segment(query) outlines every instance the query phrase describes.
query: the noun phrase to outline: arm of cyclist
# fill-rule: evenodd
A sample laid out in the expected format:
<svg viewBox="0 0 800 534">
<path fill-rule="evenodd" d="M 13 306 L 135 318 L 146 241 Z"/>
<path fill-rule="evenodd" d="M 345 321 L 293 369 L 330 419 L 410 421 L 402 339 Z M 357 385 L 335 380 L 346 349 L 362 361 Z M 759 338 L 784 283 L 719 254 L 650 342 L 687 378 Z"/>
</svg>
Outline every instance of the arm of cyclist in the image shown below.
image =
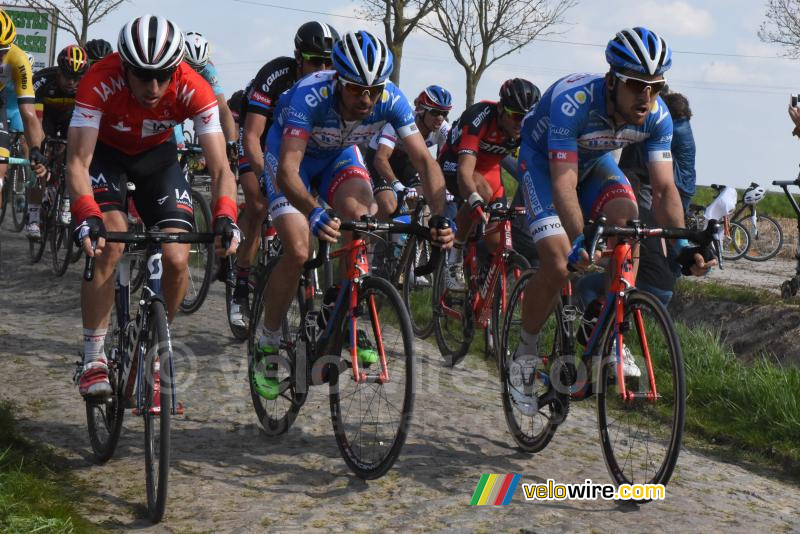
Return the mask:
<svg viewBox="0 0 800 534">
<path fill-rule="evenodd" d="M 473 175 L 477 162 L 477 156 L 473 153 L 468 153 L 464 152 L 459 154 L 457 172 L 457 179 L 461 196 L 467 200 L 472 210 L 472 214 L 475 219 L 482 219 L 488 223 L 488 213 L 486 212 L 484 199 L 478 191 Z"/>
<path fill-rule="evenodd" d="M 680 200 L 679 194 L 674 182 L 672 161 L 648 161 L 648 168 L 652 189 L 653 214 L 658 224 L 667 227 L 677 227 L 681 228 L 685 226 L 682 206 Z M 696 251 L 688 258 L 694 258 L 694 263 L 688 270 L 693 276 L 701 276 L 706 274 L 712 267 L 717 265 L 716 258 L 708 261 L 704 259 L 703 251 Z M 682 250 L 687 247 L 688 243 L 680 241 L 674 244 L 677 253 L 680 258 Z M 682 264 L 689 260 L 682 260 Z M 687 258 L 684 253 L 683 258 Z"/>
<path fill-rule="evenodd" d="M 44 134 L 41 122 L 36 114 L 34 103 L 19 103 L 18 106 L 21 119 L 23 123 L 25 138 L 29 148 L 29 158 L 31 162 L 31 166 L 37 176 L 41 177 L 45 175 L 48 169 L 44 166 L 45 160 L 41 150 L 41 145 L 44 139 Z"/>
<path fill-rule="evenodd" d="M 387 183 L 392 184 L 398 180 L 390 164 L 389 160 L 395 149 L 379 142 L 373 161 L 375 168 L 386 181 Z"/>
<path fill-rule="evenodd" d="M 195 124 L 195 130 L 198 134 L 198 140 L 201 145 L 211 181 L 212 203 L 213 211 L 215 242 L 215 251 L 218 256 L 225 257 L 235 253 L 241 238 L 240 232 L 236 224 L 238 213 L 238 208 L 236 200 L 236 182 L 228 164 L 224 135 L 219 128 L 200 129 L 196 119 Z M 227 248 L 223 248 L 223 235 L 229 242 Z"/>
<path fill-rule="evenodd" d="M 265 130 L 267 123 L 267 118 L 263 115 L 256 113 L 247 113 L 245 121 L 243 137 L 244 152 L 253 172 L 259 177 L 264 173 L 264 156 L 261 144 L 261 137 Z"/>
<path fill-rule="evenodd" d="M 425 197 L 434 215 L 444 215 L 446 208 L 446 191 L 444 177 L 438 163 L 433 159 L 420 133 L 416 132 L 404 138 L 406 151 L 412 164 L 420 175 L 422 182 Z M 435 225 L 431 225 L 431 235 L 433 243 L 444 249 L 452 248 L 454 241 L 454 234 L 452 228 L 441 229 L 435 228 Z"/>
<path fill-rule="evenodd" d="M 278 166 L 277 181 L 281 190 L 292 205 L 308 218 L 311 232 L 320 239 L 331 242 L 336 242 L 340 236 L 338 220 L 330 217 L 307 190 L 300 175 L 300 168 L 305 152 L 307 141 L 301 137 L 284 136 L 282 143 Z"/>
<path fill-rule="evenodd" d="M 571 162 L 551 161 L 549 165 L 553 191 L 553 204 L 568 238 L 572 244 L 571 262 L 579 270 L 585 269 L 592 263 L 583 245 L 583 238 L 584 220 L 577 194 L 578 172 L 578 162 Z"/>
<path fill-rule="evenodd" d="M 219 109 L 220 116 L 220 120 L 225 139 L 227 143 L 235 143 L 238 139 L 238 133 L 236 129 L 234 119 L 230 109 L 227 104 L 224 93 L 220 93 L 215 95 Z"/>
<path fill-rule="evenodd" d="M 98 136 L 98 130 L 90 127 L 70 127 L 68 131 L 68 137 L 66 161 L 66 171 L 67 185 L 72 199 L 71 208 L 73 219 L 77 224 L 75 231 L 77 238 L 88 257 L 102 254 L 105 244 L 105 230 L 102 213 L 94 198 L 89 170 Z M 96 237 L 96 250 L 92 250 L 91 239 Z"/>
</svg>

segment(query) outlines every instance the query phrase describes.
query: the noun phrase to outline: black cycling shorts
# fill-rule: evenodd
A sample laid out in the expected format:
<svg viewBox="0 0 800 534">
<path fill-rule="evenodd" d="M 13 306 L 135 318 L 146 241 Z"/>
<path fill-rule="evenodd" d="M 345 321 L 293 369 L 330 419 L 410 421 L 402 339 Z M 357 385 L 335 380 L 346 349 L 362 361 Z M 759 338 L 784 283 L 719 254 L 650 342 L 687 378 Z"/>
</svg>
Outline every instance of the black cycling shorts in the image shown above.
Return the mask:
<svg viewBox="0 0 800 534">
<path fill-rule="evenodd" d="M 419 175 L 405 152 L 395 149 L 389 159 L 389 163 L 395 175 L 402 184 L 407 187 L 415 187 L 420 185 Z M 374 158 L 377 151 L 371 148 L 367 148 L 365 162 L 372 180 L 373 192 L 377 193 L 381 191 L 393 190 L 392 184 L 378 172 L 374 165 Z"/>
<path fill-rule="evenodd" d="M 95 199 L 103 212 L 116 211 L 127 211 L 127 181 L 136 185 L 133 198 L 136 209 L 147 227 L 174 228 L 192 231 L 194 218 L 190 186 L 187 182 L 178 162 L 176 145 L 172 142 L 166 142 L 142 153 L 130 156 L 98 141 L 89 170 Z"/>
</svg>

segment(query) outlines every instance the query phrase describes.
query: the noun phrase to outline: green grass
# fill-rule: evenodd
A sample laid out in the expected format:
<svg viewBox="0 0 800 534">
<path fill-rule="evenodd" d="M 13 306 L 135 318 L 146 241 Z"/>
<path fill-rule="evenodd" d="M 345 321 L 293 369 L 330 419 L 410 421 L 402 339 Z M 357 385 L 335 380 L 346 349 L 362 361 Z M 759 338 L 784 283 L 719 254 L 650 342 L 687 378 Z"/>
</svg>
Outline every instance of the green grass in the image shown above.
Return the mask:
<svg viewBox="0 0 800 534">
<path fill-rule="evenodd" d="M 740 304 L 755 305 L 768 305 L 797 306 L 799 299 L 795 298 L 784 300 L 778 295 L 762 289 L 746 286 L 736 286 L 712 281 L 700 282 L 682 277 L 678 279 L 675 290 L 676 294 L 689 298 L 715 300 L 721 300 Z"/>
<path fill-rule="evenodd" d="M 782 191 L 775 192 L 769 191 L 762 201 L 758 203 L 758 208 L 759 212 L 776 217 L 796 218 L 796 215 L 791 205 L 785 195 Z M 716 197 L 716 193 L 710 186 L 697 186 L 695 195 L 692 198 L 692 203 L 706 206 Z M 737 197 L 740 198 L 743 190 L 744 189 L 737 189 Z M 759 184 L 764 186 L 769 184 Z"/>
<path fill-rule="evenodd" d="M 17 431 L 13 414 L 13 406 L 4 402 L 0 406 L 0 532 L 18 532 L 77 533 L 98 531 L 78 515 L 77 504 L 80 500 L 76 490 L 70 487 L 67 478 L 63 474 L 63 463 L 39 446 L 23 438 Z"/>
</svg>

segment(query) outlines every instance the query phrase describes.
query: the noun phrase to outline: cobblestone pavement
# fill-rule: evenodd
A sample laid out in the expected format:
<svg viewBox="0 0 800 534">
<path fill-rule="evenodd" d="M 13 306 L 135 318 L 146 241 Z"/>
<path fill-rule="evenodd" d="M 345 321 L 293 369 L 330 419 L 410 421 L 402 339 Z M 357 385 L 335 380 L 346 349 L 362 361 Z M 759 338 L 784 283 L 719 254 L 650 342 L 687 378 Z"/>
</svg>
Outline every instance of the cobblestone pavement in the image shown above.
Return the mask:
<svg viewBox="0 0 800 534">
<path fill-rule="evenodd" d="M 677 531 L 800 531 L 799 486 L 685 447 L 667 491 L 667 499 L 636 508 L 607 501 L 526 502 L 519 488 L 510 507 L 471 507 L 467 505 L 482 473 L 520 473 L 522 482 L 543 482 L 550 478 L 563 483 L 609 482 L 598 442 L 593 401 L 577 404 L 546 450 L 533 456 L 516 451 L 503 419 L 498 383 L 482 361 L 470 360 L 457 370 L 444 369 L 434 345 L 419 340 L 416 344 L 419 367 L 415 420 L 407 443 L 395 467 L 382 479 L 365 482 L 352 475 L 341 458 L 332 433 L 327 397 L 321 387 L 313 392 L 290 432 L 275 439 L 261 433 L 248 398 L 245 346 L 232 340 L 226 325 L 221 287 L 217 283 L 203 308 L 195 315 L 178 317 L 172 338 L 186 347 L 183 352 L 194 355 L 180 363 L 182 392 L 186 413 L 173 419 L 173 456 L 167 512 L 163 523 L 152 527 L 144 517 L 143 433 L 141 422 L 128 413 L 116 455 L 103 466 L 93 464 L 86 430 L 84 405 L 70 379 L 80 345 L 79 268 L 74 265 L 63 280 L 52 277 L 47 264 L 25 265 L 27 243 L 20 235 L 3 231 L 0 306 L 4 318 L 0 327 L 0 398 L 16 402 L 24 431 L 66 459 L 69 470 L 87 487 L 84 514 L 91 520 L 114 531 L 133 529 L 144 532 L 350 531 L 355 530 L 476 531 L 660 531 L 668 528 Z"/>
</svg>

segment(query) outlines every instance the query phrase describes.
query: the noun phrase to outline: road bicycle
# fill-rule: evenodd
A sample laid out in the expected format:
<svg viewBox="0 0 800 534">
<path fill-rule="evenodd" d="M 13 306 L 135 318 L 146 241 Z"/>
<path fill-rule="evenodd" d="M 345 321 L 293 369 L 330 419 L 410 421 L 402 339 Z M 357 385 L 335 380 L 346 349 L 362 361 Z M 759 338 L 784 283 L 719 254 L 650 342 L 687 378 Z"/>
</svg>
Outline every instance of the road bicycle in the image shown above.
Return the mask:
<svg viewBox="0 0 800 534">
<path fill-rule="evenodd" d="M 722 252 L 722 258 L 729 261 L 734 261 L 742 258 L 748 254 L 752 241 L 751 236 L 747 228 L 740 222 L 735 221 L 731 211 L 723 210 L 725 213 L 720 215 L 718 220 L 721 224 L 722 234 L 721 242 Z M 706 212 L 712 205 L 705 207 L 695 204 L 690 204 L 686 216 L 685 221 L 687 229 L 704 229 L 706 222 Z M 735 189 L 723 185 L 711 184 L 711 188 L 715 190 L 717 196 L 712 203 L 724 201 L 719 195 L 726 194 L 731 194 L 729 209 L 733 210 L 736 203 L 736 196 Z"/>
<path fill-rule="evenodd" d="M 124 259 L 118 263 L 115 282 L 115 299 L 106 339 L 106 347 L 111 347 L 107 357 L 112 394 L 106 399 L 86 399 L 86 416 L 91 445 L 97 462 L 104 463 L 113 455 L 120 435 L 125 409 L 132 408 L 132 413 L 143 418 L 144 428 L 145 472 L 148 516 L 155 524 L 162 519 L 166 506 L 170 459 L 171 416 L 183 414 L 183 405 L 177 400 L 174 362 L 165 302 L 162 293 L 161 279 L 163 272 L 160 247 L 165 243 L 213 243 L 214 235 L 210 233 L 166 233 L 155 228 L 140 232 L 108 232 L 106 242 L 126 243 L 126 247 L 144 247 L 147 281 L 138 300 L 139 308 L 134 312 L 131 307 L 131 282 L 130 263 Z M 87 257 L 84 278 L 91 281 L 94 274 L 94 257 Z M 75 381 L 79 379 L 84 362 L 77 362 Z"/>
<path fill-rule="evenodd" d="M 676 464 L 681 445 L 685 415 L 686 390 L 681 342 L 668 311 L 656 297 L 635 287 L 636 260 L 633 256 L 634 244 L 642 238 L 688 239 L 704 247 L 712 247 L 715 256 L 719 257 L 719 245 L 715 238 L 720 225 L 713 219 L 704 231 L 675 228 L 649 228 L 637 221 L 630 221 L 626 227 L 609 226 L 604 216 L 596 222 L 587 224 L 584 234 L 591 258 L 601 239 L 616 238 L 616 243 L 602 254 L 610 258 L 611 280 L 599 317 L 581 353 L 576 342 L 576 329 L 581 314 L 573 302 L 571 283 L 566 284 L 539 334 L 538 343 L 539 363 L 534 374 L 533 391 L 535 410 L 522 410 L 510 394 L 509 369 L 520 339 L 522 307 L 527 285 L 536 272 L 530 269 L 522 274 L 512 290 L 501 340 L 500 376 L 503 406 L 508 427 L 517 445 L 526 452 L 538 452 L 545 448 L 567 416 L 571 402 L 595 397 L 602 452 L 610 475 L 616 484 L 636 483 L 667 484 Z M 641 371 L 640 377 L 624 376 L 622 358 L 634 358 Z"/>
<path fill-rule="evenodd" d="M 74 228 L 70 211 L 70 202 L 69 193 L 66 183 L 66 140 L 52 137 L 48 137 L 43 144 L 43 153 L 48 162 L 48 168 L 50 172 L 50 178 L 47 188 L 47 194 L 49 199 L 47 209 L 43 206 L 42 211 L 44 231 L 41 246 L 45 243 L 44 235 L 48 235 L 52 260 L 52 268 L 55 276 L 63 276 L 70 264 L 80 258 L 80 249 L 75 246 L 72 236 Z"/>
<path fill-rule="evenodd" d="M 767 215 L 758 213 L 756 205 L 764 198 L 748 194 L 761 187 L 756 183 L 752 183 L 743 191 L 734 212 L 729 218 L 743 226 L 747 231 L 750 238 L 750 245 L 744 258 L 752 261 L 761 262 L 766 261 L 776 256 L 782 247 L 784 238 L 781 226 L 775 219 Z M 746 215 L 749 210 L 750 215 Z"/>
<path fill-rule="evenodd" d="M 464 290 L 452 290 L 447 287 L 448 266 L 446 261 L 441 261 L 433 277 L 433 327 L 438 347 L 447 365 L 454 366 L 466 355 L 473 339 L 476 327 L 484 330 L 486 350 L 489 355 L 497 353 L 496 346 L 507 304 L 508 289 L 524 270 L 530 268 L 529 261 L 512 249 L 511 223 L 515 217 L 524 217 L 526 213 L 525 207 L 509 208 L 501 200 L 488 207 L 488 231 L 483 223 L 479 223 L 466 245 L 463 264 L 465 285 Z M 478 243 L 482 239 L 493 234 L 500 234 L 501 238 L 488 263 L 488 267 L 481 269 L 479 265 Z"/>
<path fill-rule="evenodd" d="M 396 288 L 383 278 L 370 275 L 366 236 L 375 232 L 406 233 L 430 240 L 430 230 L 422 225 L 378 221 L 366 218 L 360 221 L 343 221 L 339 230 L 355 232 L 353 241 L 329 254 L 327 242 L 320 242 L 316 258 L 305 263 L 297 295 L 283 321 L 279 354 L 258 359 L 255 350 L 258 327 L 270 302 L 264 291 L 278 258 L 272 258 L 259 278 L 255 292 L 250 327 L 248 375 L 254 409 L 261 424 L 269 436 L 285 433 L 292 425 L 309 392 L 309 386 L 328 383 L 330 408 L 334 433 L 341 453 L 349 468 L 362 479 L 373 479 L 384 475 L 395 462 L 405 441 L 412 418 L 416 377 L 414 343 L 408 312 Z M 333 286 L 327 290 L 321 306 L 313 284 L 313 272 L 330 259 L 342 258 L 347 269 L 341 287 Z M 280 394 L 275 399 L 267 399 L 257 391 L 256 373 L 278 380 Z M 373 349 L 378 356 L 376 364 L 360 363 L 358 350 Z M 421 276 L 432 271 L 432 263 L 416 271 Z M 432 260 L 438 260 L 438 253 L 434 253 Z"/>
<path fill-rule="evenodd" d="M 800 286 L 800 207 L 794 197 L 789 190 L 790 185 L 800 187 L 800 173 L 794 181 L 773 181 L 772 184 L 782 188 L 796 214 L 798 233 L 798 242 L 795 250 L 796 268 L 795 275 L 791 278 L 783 282 L 780 287 L 782 299 L 788 299 L 796 295 Z"/>
<path fill-rule="evenodd" d="M 10 165 L 4 183 L 3 201 L 0 207 L 0 224 L 4 219 L 7 211 L 11 213 L 12 228 L 16 233 L 23 229 L 27 220 L 27 194 L 26 189 L 33 173 L 22 149 L 22 141 L 24 137 L 22 132 L 10 132 L 11 138 L 10 149 Z M 15 161 L 24 163 L 13 163 Z"/>
</svg>

